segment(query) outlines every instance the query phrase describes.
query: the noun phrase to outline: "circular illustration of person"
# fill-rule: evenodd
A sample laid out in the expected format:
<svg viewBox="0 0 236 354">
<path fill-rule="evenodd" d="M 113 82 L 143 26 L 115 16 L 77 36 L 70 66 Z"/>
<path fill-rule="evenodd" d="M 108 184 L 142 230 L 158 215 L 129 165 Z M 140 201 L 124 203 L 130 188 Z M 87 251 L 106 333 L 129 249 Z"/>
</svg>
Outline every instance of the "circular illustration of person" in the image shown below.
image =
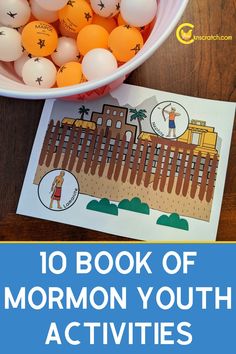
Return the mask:
<svg viewBox="0 0 236 354">
<path fill-rule="evenodd" d="M 74 175 L 70 172 L 65 170 L 60 170 L 56 169 L 47 173 L 41 180 L 38 187 L 38 195 L 41 202 L 45 207 L 51 210 L 56 211 L 61 211 L 66 210 L 72 206 L 76 201 L 79 195 L 79 185 L 77 180 Z"/>
<path fill-rule="evenodd" d="M 184 107 L 177 102 L 165 101 L 166 102 L 159 103 L 153 110 L 151 114 L 151 126 L 154 132 L 158 135 L 164 138 L 171 139 L 175 139 L 179 137 L 184 134 L 188 127 L 189 123 L 189 117 L 188 113 Z"/>
</svg>

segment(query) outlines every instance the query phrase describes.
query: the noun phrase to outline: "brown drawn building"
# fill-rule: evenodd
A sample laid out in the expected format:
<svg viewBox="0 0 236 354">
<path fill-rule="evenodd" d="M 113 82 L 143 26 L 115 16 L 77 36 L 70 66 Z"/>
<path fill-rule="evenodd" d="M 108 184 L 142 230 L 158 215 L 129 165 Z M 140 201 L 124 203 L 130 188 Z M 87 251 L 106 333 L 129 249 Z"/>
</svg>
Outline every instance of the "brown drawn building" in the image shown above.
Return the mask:
<svg viewBox="0 0 236 354">
<path fill-rule="evenodd" d="M 136 131 L 137 127 L 131 124 L 127 124 L 128 110 L 127 108 L 110 105 L 105 104 L 101 113 L 93 112 L 91 117 L 91 121 L 95 123 L 97 127 L 98 135 L 103 128 L 106 137 L 110 129 L 112 139 L 116 137 L 119 132 L 121 140 L 125 134 L 128 142 L 132 135 L 136 137 Z"/>
</svg>

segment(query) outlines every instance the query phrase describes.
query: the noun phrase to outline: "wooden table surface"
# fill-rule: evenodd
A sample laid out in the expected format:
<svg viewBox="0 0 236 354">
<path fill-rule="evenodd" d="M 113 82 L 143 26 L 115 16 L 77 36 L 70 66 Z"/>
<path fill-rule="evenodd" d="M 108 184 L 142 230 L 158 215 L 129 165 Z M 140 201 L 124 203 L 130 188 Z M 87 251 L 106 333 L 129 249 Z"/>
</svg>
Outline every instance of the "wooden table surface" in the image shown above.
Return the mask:
<svg viewBox="0 0 236 354">
<path fill-rule="evenodd" d="M 37 241 L 41 240 L 52 241 L 125 241 L 126 239 L 98 232 L 16 215 L 15 212 L 35 135 L 44 101 L 33 101 L 17 100 L 0 97 L 0 140 L 1 144 L 0 163 L 0 241 Z M 213 42 L 196 42 L 191 45 L 183 45 L 178 42 L 174 32 L 156 54 L 130 76 L 127 82 L 132 84 L 181 94 L 217 100 L 236 101 L 236 55 L 235 41 Z M 195 25 L 195 34 L 203 35 L 214 34 L 231 35 L 236 38 L 235 14 L 236 8 L 236 0 L 191 0 L 180 22 L 188 22 Z M 236 124 L 234 130 L 224 197 L 217 241 L 236 241 Z"/>
</svg>

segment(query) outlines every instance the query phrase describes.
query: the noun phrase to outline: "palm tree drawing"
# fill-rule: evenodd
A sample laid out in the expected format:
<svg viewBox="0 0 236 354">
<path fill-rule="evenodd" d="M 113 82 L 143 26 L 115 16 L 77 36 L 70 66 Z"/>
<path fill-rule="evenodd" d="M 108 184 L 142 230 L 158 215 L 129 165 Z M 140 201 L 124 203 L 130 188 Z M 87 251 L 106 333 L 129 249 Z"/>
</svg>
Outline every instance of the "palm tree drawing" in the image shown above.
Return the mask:
<svg viewBox="0 0 236 354">
<path fill-rule="evenodd" d="M 79 108 L 78 112 L 81 116 L 81 120 L 83 120 L 85 115 L 88 115 L 90 110 L 91 109 L 87 108 L 83 105 Z"/>
<path fill-rule="evenodd" d="M 132 115 L 130 117 L 130 121 L 132 121 L 137 120 L 139 128 L 139 134 L 141 134 L 142 130 L 142 126 L 141 121 L 143 121 L 146 117 L 147 119 L 147 114 L 146 116 L 147 111 L 144 109 L 136 110 L 138 109 L 130 109 L 130 113 L 132 113 Z"/>
</svg>

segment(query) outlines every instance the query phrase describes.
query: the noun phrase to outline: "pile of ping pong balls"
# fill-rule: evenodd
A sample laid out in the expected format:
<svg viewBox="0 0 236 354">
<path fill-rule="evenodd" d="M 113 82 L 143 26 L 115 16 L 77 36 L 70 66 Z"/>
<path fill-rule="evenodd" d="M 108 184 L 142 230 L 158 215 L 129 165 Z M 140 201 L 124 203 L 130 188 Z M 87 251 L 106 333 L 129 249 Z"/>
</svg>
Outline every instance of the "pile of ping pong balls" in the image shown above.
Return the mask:
<svg viewBox="0 0 236 354">
<path fill-rule="evenodd" d="M 0 61 L 11 62 L 17 75 L 21 78 L 26 85 L 42 88 L 61 87 L 79 84 L 88 80 L 94 80 L 104 78 L 116 71 L 118 67 L 132 59 L 142 48 L 150 32 L 151 24 L 157 13 L 157 0 L 9 0 L 0 2 Z"/>
</svg>

